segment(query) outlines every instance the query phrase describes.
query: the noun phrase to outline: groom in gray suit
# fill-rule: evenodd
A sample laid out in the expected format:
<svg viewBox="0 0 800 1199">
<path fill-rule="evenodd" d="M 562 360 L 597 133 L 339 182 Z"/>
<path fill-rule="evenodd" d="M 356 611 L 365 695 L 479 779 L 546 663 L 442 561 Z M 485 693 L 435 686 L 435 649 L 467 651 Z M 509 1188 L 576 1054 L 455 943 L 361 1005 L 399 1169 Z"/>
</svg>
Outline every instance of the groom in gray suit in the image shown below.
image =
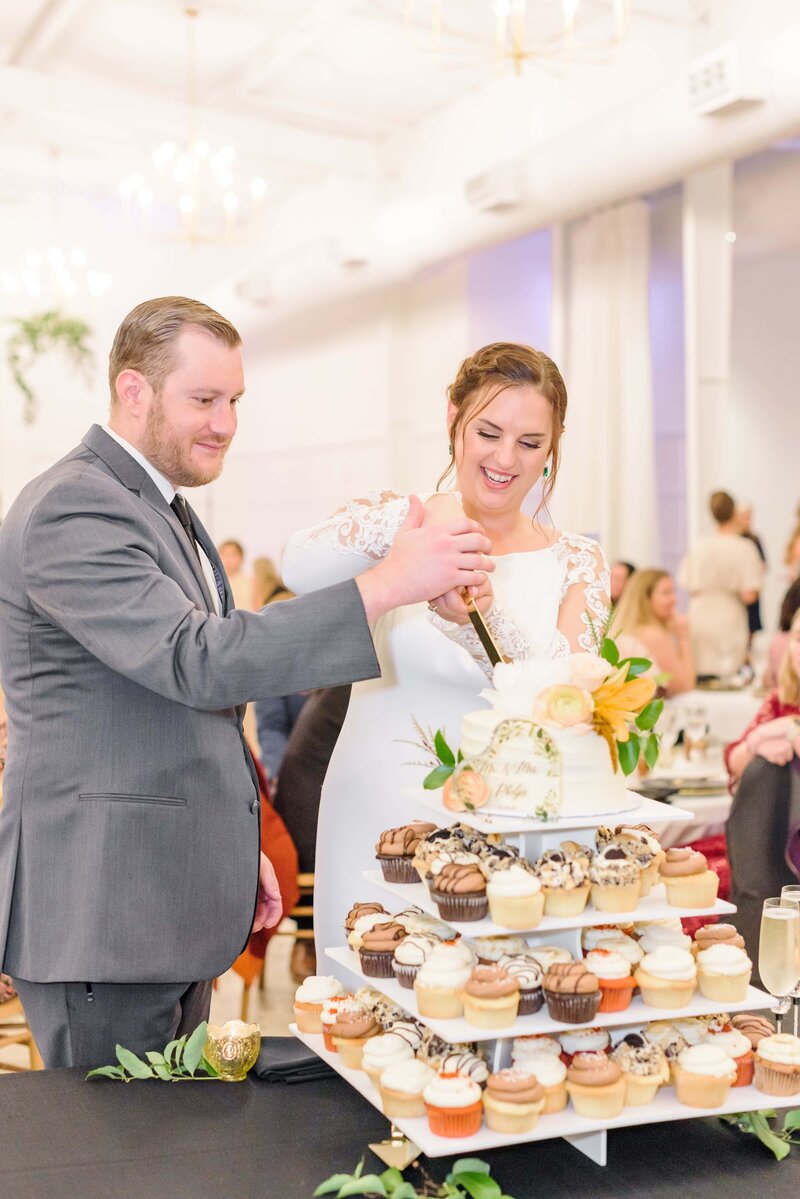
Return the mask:
<svg viewBox="0 0 800 1199">
<path fill-rule="evenodd" d="M 108 427 L 93 426 L 79 446 L 23 489 L 0 529 L 0 671 L 9 717 L 9 747 L 0 824 L 0 968 L 13 977 L 46 1065 L 91 1067 L 112 1061 L 117 1041 L 138 1052 L 160 1048 L 208 1016 L 211 980 L 229 967 L 253 929 L 275 924 L 281 909 L 274 873 L 259 849 L 259 791 L 241 728 L 245 701 L 376 677 L 379 672 L 368 623 L 395 606 L 440 596 L 452 588 L 481 583 L 491 545 L 473 521 L 426 526 L 417 500 L 388 557 L 357 579 L 254 613 L 234 610 L 228 581 L 211 539 L 178 490 L 216 479 L 236 428 L 238 402 L 244 390 L 239 334 L 227 320 L 197 301 L 170 296 L 141 304 L 123 320 L 110 355 L 111 406 Z"/>
</svg>

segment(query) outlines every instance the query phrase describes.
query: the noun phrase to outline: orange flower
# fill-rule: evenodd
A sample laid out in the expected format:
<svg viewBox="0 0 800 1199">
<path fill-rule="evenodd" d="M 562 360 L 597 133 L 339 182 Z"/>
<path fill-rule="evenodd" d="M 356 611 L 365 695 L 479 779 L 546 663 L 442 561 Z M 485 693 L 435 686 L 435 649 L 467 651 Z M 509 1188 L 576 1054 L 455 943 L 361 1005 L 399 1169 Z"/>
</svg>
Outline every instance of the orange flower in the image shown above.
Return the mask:
<svg viewBox="0 0 800 1199">
<path fill-rule="evenodd" d="M 615 671 L 594 693 L 595 721 L 610 727 L 614 737 L 618 742 L 626 742 L 630 736 L 629 726 L 634 723 L 637 716 L 652 699 L 656 690 L 654 679 L 641 677 L 626 681 L 627 666 L 623 666 Z"/>
</svg>

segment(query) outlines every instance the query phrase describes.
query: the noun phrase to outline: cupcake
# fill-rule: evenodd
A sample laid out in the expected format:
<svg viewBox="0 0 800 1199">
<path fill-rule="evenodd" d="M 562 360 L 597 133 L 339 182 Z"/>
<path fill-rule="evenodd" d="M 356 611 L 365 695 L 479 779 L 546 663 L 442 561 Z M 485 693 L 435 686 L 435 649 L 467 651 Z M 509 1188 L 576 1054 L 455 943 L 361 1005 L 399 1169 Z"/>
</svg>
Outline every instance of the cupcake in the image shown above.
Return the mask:
<svg viewBox="0 0 800 1199">
<path fill-rule="evenodd" d="M 541 968 L 534 958 L 528 954 L 502 955 L 499 964 L 517 981 L 519 988 L 519 999 L 518 1016 L 532 1015 L 540 1010 L 544 1002 L 542 982 L 543 974 Z"/>
<path fill-rule="evenodd" d="M 544 898 L 540 882 L 528 864 L 512 860 L 510 864 L 494 870 L 487 883 L 486 889 L 491 917 L 496 924 L 513 929 L 533 929 L 540 923 L 544 910 Z"/>
<path fill-rule="evenodd" d="M 754 1080 L 756 1089 L 770 1095 L 785 1096 L 797 1094 L 800 1090 L 800 1039 L 789 1034 L 776 1033 L 762 1038 L 754 1052 Z"/>
<path fill-rule="evenodd" d="M 384 1069 L 389 1066 L 414 1060 L 414 1052 L 406 1040 L 395 1033 L 387 1032 L 370 1038 L 364 1046 L 362 1056 L 362 1068 L 376 1085 Z"/>
<path fill-rule="evenodd" d="M 296 990 L 294 1000 L 294 1012 L 298 1030 L 304 1033 L 321 1034 L 323 1030 L 321 1020 L 324 1002 L 342 993 L 342 985 L 339 980 L 332 976 L 308 976 Z"/>
<path fill-rule="evenodd" d="M 459 942 L 441 944 L 434 947 L 429 956 L 421 965 L 414 981 L 414 990 L 420 1015 L 427 1018 L 443 1019 L 460 1017 L 463 1013 L 462 991 L 472 972 L 475 958 L 470 947 Z"/>
<path fill-rule="evenodd" d="M 649 931 L 655 928 L 661 928 L 670 929 L 681 934 L 683 930 L 682 922 L 680 917 L 676 917 L 653 920 L 638 921 L 634 921 L 630 929 L 631 934 L 634 938 L 639 939 Z"/>
<path fill-rule="evenodd" d="M 753 1049 L 749 1040 L 744 1034 L 733 1027 L 717 1032 L 709 1032 L 706 1043 L 716 1045 L 723 1049 L 732 1059 L 737 1068 L 736 1078 L 733 1084 L 734 1087 L 746 1086 L 752 1083 L 754 1075 L 754 1058 Z"/>
<path fill-rule="evenodd" d="M 453 849 L 441 849 L 429 860 L 424 882 L 430 894 L 435 880 L 446 866 L 460 865 L 465 866 L 472 865 L 480 867 L 484 877 L 488 877 L 488 872 L 483 865 L 478 855 L 467 849 L 466 845 Z"/>
<path fill-rule="evenodd" d="M 732 1059 L 720 1046 L 703 1043 L 687 1047 L 681 1052 L 674 1067 L 674 1076 L 677 1098 L 683 1105 L 699 1108 L 719 1107 L 727 1100 L 729 1091 L 736 1079 L 737 1069 Z"/>
<path fill-rule="evenodd" d="M 567 1070 L 567 1091 L 577 1114 L 590 1119 L 610 1119 L 620 1115 L 624 1107 L 626 1087 L 620 1066 L 604 1053 L 584 1052 L 576 1054 Z"/>
<path fill-rule="evenodd" d="M 474 1135 L 479 1131 L 482 1121 L 482 1095 L 479 1085 L 462 1074 L 439 1073 L 424 1087 L 423 1096 L 431 1133 L 444 1137 L 461 1138 Z"/>
<path fill-rule="evenodd" d="M 550 1056 L 558 1058 L 563 1050 L 559 1041 L 545 1034 L 534 1034 L 514 1038 L 512 1043 L 511 1058 L 513 1065 L 519 1065 L 529 1058 L 535 1056 Z"/>
<path fill-rule="evenodd" d="M 394 978 L 393 966 L 394 953 L 397 946 L 407 935 L 402 926 L 393 921 L 377 924 L 363 933 L 359 955 L 362 971 L 367 977 L 382 978 Z"/>
<path fill-rule="evenodd" d="M 513 1069 L 504 1069 L 490 1075 L 483 1096 L 483 1108 L 487 1126 L 495 1132 L 520 1134 L 532 1132 L 545 1105 L 544 1088 L 533 1075 Z"/>
<path fill-rule="evenodd" d="M 414 981 L 420 967 L 430 954 L 433 948 L 441 942 L 427 934 L 418 932 L 409 934 L 396 944 L 393 955 L 392 968 L 395 976 L 402 987 L 413 990 Z"/>
<path fill-rule="evenodd" d="M 354 929 L 357 918 L 370 914 L 376 914 L 381 915 L 385 918 L 390 916 L 382 904 L 374 902 L 359 902 L 352 906 L 346 917 L 344 926 L 345 932 L 349 934 Z"/>
<path fill-rule="evenodd" d="M 689 1046 L 682 1034 L 674 1025 L 667 1021 L 657 1021 L 645 1027 L 642 1034 L 648 1043 L 657 1045 L 663 1052 L 670 1070 L 670 1079 L 674 1082 L 674 1070 L 677 1059 L 681 1052 Z"/>
<path fill-rule="evenodd" d="M 594 948 L 612 951 L 620 955 L 628 962 L 632 969 L 640 963 L 644 955 L 644 951 L 639 942 L 628 936 L 622 935 L 618 937 L 608 937 L 597 942 Z"/>
<path fill-rule="evenodd" d="M 695 1019 L 706 1028 L 706 1033 L 714 1033 L 728 1030 L 731 1025 L 731 1017 L 726 1011 L 698 1016 Z"/>
<path fill-rule="evenodd" d="M 464 833 L 455 826 L 435 829 L 420 841 L 416 849 L 412 863 L 421 881 L 425 883 L 430 863 L 440 851 L 464 849 Z"/>
<path fill-rule="evenodd" d="M 363 938 L 365 933 L 377 925 L 392 922 L 393 918 L 390 914 L 383 912 L 369 912 L 357 916 L 347 939 L 349 947 L 356 952 L 360 951 L 363 944 Z"/>
<path fill-rule="evenodd" d="M 641 893 L 643 897 L 649 895 L 653 886 L 660 882 L 659 866 L 666 856 L 660 845 L 659 835 L 646 824 L 632 826 L 626 825 L 618 825 L 614 832 L 614 843 L 623 848 L 630 859 L 636 863 L 640 871 Z"/>
<path fill-rule="evenodd" d="M 337 1051 L 332 1038 L 332 1029 L 337 1017 L 340 1005 L 347 1000 L 353 1000 L 352 994 L 344 994 L 332 997 L 324 1002 L 320 1018 L 324 1045 L 328 1052 L 335 1053 Z"/>
<path fill-rule="evenodd" d="M 631 1032 L 612 1050 L 611 1057 L 621 1069 L 625 1085 L 625 1106 L 643 1106 L 652 1102 L 660 1086 L 670 1081 L 670 1068 L 663 1051 L 657 1044 L 647 1042 L 641 1034 Z"/>
<path fill-rule="evenodd" d="M 644 953 L 652 953 L 659 949 L 666 947 L 691 951 L 691 938 L 683 932 L 681 927 L 677 929 L 666 925 L 654 924 L 640 926 L 641 930 L 638 943 Z"/>
<path fill-rule="evenodd" d="M 612 843 L 595 856 L 589 870 L 592 904 L 598 911 L 615 912 L 633 911 L 638 904 L 641 893 L 640 871 L 636 862 L 630 860 L 624 849 Z"/>
<path fill-rule="evenodd" d="M 591 973 L 582 962 L 556 963 L 547 971 L 543 981 L 544 992 L 549 1014 L 554 1021 L 567 1024 L 586 1024 L 591 1022 L 598 1010 L 601 994 L 597 977 Z"/>
<path fill-rule="evenodd" d="M 462 864 L 455 862 L 446 863 L 438 873 L 431 878 L 431 895 L 437 905 L 441 918 L 448 922 L 460 922 L 480 920 L 486 916 L 488 911 L 488 903 L 486 891 L 486 880 L 480 862 Z"/>
<path fill-rule="evenodd" d="M 415 1055 L 422 1046 L 425 1030 L 425 1026 L 409 1017 L 405 1019 L 392 1020 L 385 1025 L 385 1029 L 402 1038 L 411 1048 Z"/>
<path fill-rule="evenodd" d="M 470 937 L 470 940 L 480 964 L 497 964 L 503 956 L 506 956 L 529 952 L 527 943 L 522 937 L 514 935 L 491 935 L 487 936 Z"/>
<path fill-rule="evenodd" d="M 678 1009 L 688 1005 L 696 988 L 696 966 L 691 954 L 684 950 L 664 947 L 646 955 L 633 974 L 645 1005 L 659 1008 Z"/>
<path fill-rule="evenodd" d="M 482 1029 L 497 1029 L 510 1027 L 516 1021 L 519 1002 L 519 985 L 517 979 L 500 965 L 477 965 L 464 986 L 463 996 L 464 1016 L 469 1024 Z"/>
<path fill-rule="evenodd" d="M 408 933 L 415 933 L 419 932 L 438 940 L 447 940 L 452 938 L 453 934 L 451 927 L 437 917 L 423 911 L 414 905 L 410 906 L 394 916 L 394 920 L 403 926 Z"/>
<path fill-rule="evenodd" d="M 741 1002 L 746 999 L 752 970 L 752 963 L 743 949 L 733 944 L 716 943 L 697 953 L 697 978 L 699 990 L 705 998 L 723 1003 Z"/>
<path fill-rule="evenodd" d="M 389 1118 L 420 1117 L 425 1115 L 425 1106 L 423 1098 L 423 1090 L 435 1077 L 435 1071 L 429 1066 L 422 1062 L 412 1058 L 386 1067 L 380 1076 L 378 1083 L 384 1115 Z"/>
<path fill-rule="evenodd" d="M 582 929 L 581 935 L 581 947 L 584 953 L 598 945 L 600 941 L 611 938 L 616 939 L 622 936 L 630 940 L 634 940 L 623 932 L 623 926 L 613 923 L 604 923 Z"/>
<path fill-rule="evenodd" d="M 339 1006 L 336 1019 L 331 1029 L 333 1043 L 342 1060 L 343 1065 L 352 1069 L 361 1069 L 363 1049 L 367 1041 L 381 1032 L 381 1027 L 374 1015 L 355 1000 L 346 1000 Z"/>
<path fill-rule="evenodd" d="M 601 993 L 599 1012 L 620 1012 L 629 1006 L 636 985 L 632 976 L 630 962 L 621 954 L 612 949 L 597 948 L 587 953 L 584 960 L 588 969 L 598 977 Z"/>
<path fill-rule="evenodd" d="M 538 962 L 545 974 L 554 963 L 568 963 L 573 961 L 573 955 L 568 949 L 557 945 L 535 945 L 522 949 Z"/>
<path fill-rule="evenodd" d="M 409 1014 L 390 998 L 370 985 L 366 984 L 356 991 L 355 998 L 357 1002 L 374 1016 L 378 1022 L 384 1029 L 388 1029 L 394 1021 L 407 1018 Z"/>
<path fill-rule="evenodd" d="M 765 1017 L 750 1013 L 742 1013 L 732 1017 L 730 1021 L 731 1026 L 745 1035 L 754 1049 L 758 1047 L 761 1040 L 766 1036 L 772 1036 L 776 1032 L 774 1025 Z"/>
<path fill-rule="evenodd" d="M 419 877 L 413 865 L 414 856 L 421 840 L 437 827 L 432 824 L 416 820 L 410 824 L 382 832 L 379 840 L 375 847 L 377 858 L 381 866 L 384 879 L 389 882 L 403 884 L 415 884 L 419 882 Z"/>
<path fill-rule="evenodd" d="M 611 1047 L 610 1035 L 605 1029 L 593 1027 L 565 1031 L 559 1035 L 558 1040 L 561 1047 L 561 1059 L 566 1066 L 570 1065 L 573 1058 L 579 1052 L 609 1052 Z"/>
<path fill-rule="evenodd" d="M 489 1075 L 489 1069 L 485 1060 L 478 1054 L 468 1049 L 455 1049 L 441 1055 L 439 1059 L 439 1070 L 444 1073 L 462 1073 L 483 1088 Z"/>
<path fill-rule="evenodd" d="M 709 1024 L 703 1017 L 677 1017 L 672 1020 L 672 1025 L 683 1037 L 688 1045 L 698 1044 L 708 1040 Z"/>
<path fill-rule="evenodd" d="M 692 952 L 696 954 L 717 944 L 732 945 L 743 950 L 745 949 L 745 941 L 733 925 L 725 923 L 709 923 L 696 930 L 692 947 Z"/>
<path fill-rule="evenodd" d="M 526 1055 L 515 1069 L 534 1078 L 542 1085 L 544 1092 L 544 1101 L 543 1114 L 553 1114 L 561 1111 L 566 1107 L 568 1099 L 566 1082 L 567 1068 L 560 1057 L 547 1053 Z"/>
<path fill-rule="evenodd" d="M 544 898 L 544 911 L 546 915 L 562 917 L 579 916 L 583 911 L 589 898 L 590 886 L 585 868 L 577 858 L 571 858 L 562 851 L 551 851 L 538 859 L 534 868 L 541 885 Z"/>
<path fill-rule="evenodd" d="M 667 901 L 669 905 L 684 908 L 707 908 L 713 906 L 717 898 L 719 882 L 718 876 L 707 867 L 707 861 L 704 855 L 688 847 L 667 849 L 665 858 L 660 867 L 660 873 L 666 888 Z"/>
</svg>

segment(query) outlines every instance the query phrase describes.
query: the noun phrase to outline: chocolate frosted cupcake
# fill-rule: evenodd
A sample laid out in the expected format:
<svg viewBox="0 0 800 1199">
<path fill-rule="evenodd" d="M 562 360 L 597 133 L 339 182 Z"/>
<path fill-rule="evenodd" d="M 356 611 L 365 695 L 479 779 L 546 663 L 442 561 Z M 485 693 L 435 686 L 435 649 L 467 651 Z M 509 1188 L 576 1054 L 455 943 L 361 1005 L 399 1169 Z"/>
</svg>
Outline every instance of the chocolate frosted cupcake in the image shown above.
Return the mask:
<svg viewBox="0 0 800 1199">
<path fill-rule="evenodd" d="M 599 1009 L 601 994 L 598 978 L 587 969 L 583 961 L 567 963 L 556 963 L 551 966 L 544 978 L 543 987 L 549 1014 L 553 1020 L 567 1024 L 589 1024 Z"/>
<path fill-rule="evenodd" d="M 383 906 L 382 904 L 375 902 L 360 902 L 354 904 L 346 916 L 344 925 L 345 931 L 348 934 L 352 932 L 357 920 L 361 917 L 370 914 L 383 914 L 389 917 L 390 915 Z"/>
<path fill-rule="evenodd" d="M 501 956 L 499 963 L 519 984 L 519 999 L 518 1016 L 534 1014 L 543 1006 L 544 999 L 542 983 L 543 973 L 541 968 L 534 958 L 525 954 Z"/>
<path fill-rule="evenodd" d="M 427 835 L 437 829 L 434 824 L 418 821 L 401 827 L 385 830 L 376 845 L 376 856 L 381 865 L 385 881 L 402 884 L 415 884 L 419 882 L 419 876 L 413 865 L 415 854 L 420 843 Z"/>
<path fill-rule="evenodd" d="M 414 981 L 421 966 L 430 954 L 435 945 L 440 944 L 437 938 L 424 933 L 417 932 L 409 934 L 395 946 L 393 957 L 393 973 L 402 987 L 413 989 Z"/>
<path fill-rule="evenodd" d="M 459 922 L 479 920 L 485 917 L 488 911 L 488 903 L 486 891 L 486 879 L 480 862 L 462 864 L 453 862 L 446 863 L 431 881 L 431 894 L 438 907 L 441 918 L 449 922 Z"/>
<path fill-rule="evenodd" d="M 394 952 L 397 946 L 406 936 L 405 928 L 393 921 L 375 925 L 364 933 L 359 954 L 362 970 L 367 977 L 394 978 L 393 963 Z"/>
<path fill-rule="evenodd" d="M 745 946 L 744 940 L 733 925 L 725 923 L 711 923 L 698 928 L 694 935 L 694 941 L 690 950 L 696 955 L 713 946 L 721 944 L 728 945 L 744 950 Z"/>
<path fill-rule="evenodd" d="M 475 967 L 463 990 L 464 1015 L 467 1022 L 479 1028 L 486 1029 L 504 1028 L 513 1025 L 517 1017 L 519 1001 L 519 986 L 516 978 L 499 965 L 480 965 Z"/>
<path fill-rule="evenodd" d="M 484 1113 L 487 1126 L 494 1131 L 504 1133 L 526 1133 L 533 1130 L 545 1105 L 545 1090 L 534 1076 L 514 1069 L 505 1069 L 490 1075 L 483 1098 Z"/>
<path fill-rule="evenodd" d="M 761 1040 L 765 1037 L 774 1035 L 776 1030 L 774 1025 L 765 1017 L 751 1013 L 742 1013 L 732 1017 L 730 1021 L 731 1026 L 748 1038 L 752 1047 L 757 1048 Z"/>
</svg>

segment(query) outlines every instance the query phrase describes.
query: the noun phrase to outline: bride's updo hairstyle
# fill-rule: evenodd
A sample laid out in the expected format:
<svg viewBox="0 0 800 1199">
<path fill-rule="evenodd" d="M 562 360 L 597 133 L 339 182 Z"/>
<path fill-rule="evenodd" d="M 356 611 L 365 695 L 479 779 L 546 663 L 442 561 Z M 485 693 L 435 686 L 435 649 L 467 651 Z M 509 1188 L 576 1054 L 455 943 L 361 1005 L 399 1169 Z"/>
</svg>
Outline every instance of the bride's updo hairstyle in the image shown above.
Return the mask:
<svg viewBox="0 0 800 1199">
<path fill-rule="evenodd" d="M 530 386 L 550 403 L 552 411 L 552 438 L 550 454 L 550 469 L 542 489 L 542 504 L 546 503 L 554 488 L 560 460 L 560 438 L 563 432 L 567 403 L 566 387 L 558 367 L 546 354 L 526 345 L 500 342 L 487 345 L 463 361 L 454 382 L 447 389 L 448 398 L 457 410 L 449 430 L 450 463 L 437 482 L 437 490 L 455 468 L 455 448 L 458 436 L 462 436 L 467 424 L 477 416 L 508 386 Z"/>
</svg>

